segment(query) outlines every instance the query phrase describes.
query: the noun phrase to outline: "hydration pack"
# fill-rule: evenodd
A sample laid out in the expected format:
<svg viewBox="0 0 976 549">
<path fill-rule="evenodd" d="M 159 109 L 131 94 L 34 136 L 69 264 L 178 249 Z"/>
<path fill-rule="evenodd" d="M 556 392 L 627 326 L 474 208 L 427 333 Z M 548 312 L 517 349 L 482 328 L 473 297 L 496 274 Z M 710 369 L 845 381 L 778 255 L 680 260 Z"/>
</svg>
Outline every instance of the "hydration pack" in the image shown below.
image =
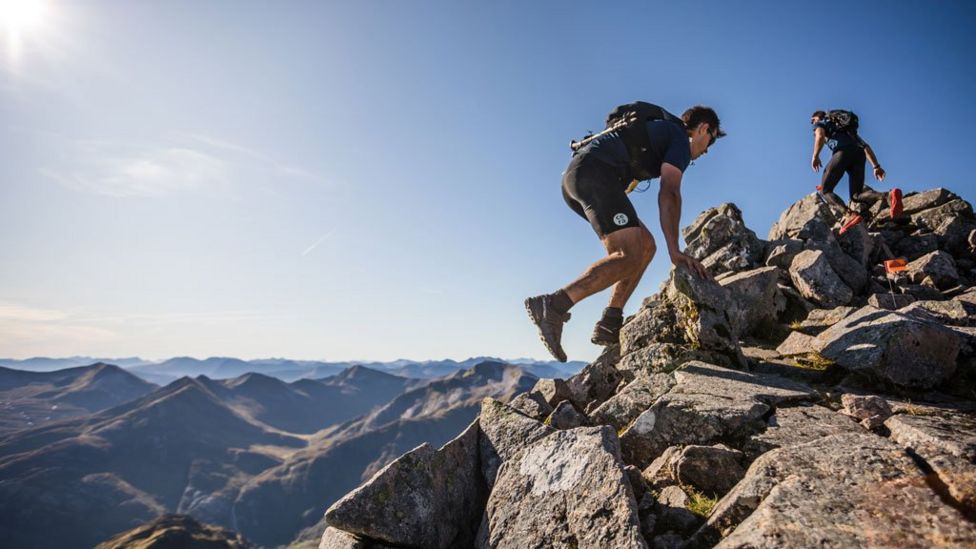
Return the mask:
<svg viewBox="0 0 976 549">
<path fill-rule="evenodd" d="M 854 112 L 845 110 L 832 110 L 827 113 L 827 119 L 833 126 L 836 132 L 846 132 L 853 136 L 857 135 L 859 124 L 858 116 Z"/>
<path fill-rule="evenodd" d="M 645 124 L 650 121 L 665 120 L 675 123 L 681 128 L 685 128 L 683 120 L 659 106 L 641 101 L 637 101 L 616 107 L 608 114 L 605 129 L 599 133 L 589 135 L 579 141 L 571 141 L 571 149 L 575 152 L 595 139 L 612 132 L 617 132 L 627 149 L 630 160 L 631 176 L 636 180 L 650 179 L 650 175 L 644 167 L 649 155 L 651 148 L 650 138 Z"/>
</svg>

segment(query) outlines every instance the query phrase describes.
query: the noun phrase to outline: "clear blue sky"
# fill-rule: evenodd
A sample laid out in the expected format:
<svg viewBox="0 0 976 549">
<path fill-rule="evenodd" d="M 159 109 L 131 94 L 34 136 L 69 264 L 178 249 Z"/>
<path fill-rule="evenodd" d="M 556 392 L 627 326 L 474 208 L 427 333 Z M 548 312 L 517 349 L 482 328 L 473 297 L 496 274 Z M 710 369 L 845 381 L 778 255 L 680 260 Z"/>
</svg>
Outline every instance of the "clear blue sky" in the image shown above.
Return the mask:
<svg viewBox="0 0 976 549">
<path fill-rule="evenodd" d="M 288 356 L 324 359 L 460 358 L 475 355 L 548 358 L 522 308 L 522 298 L 563 286 L 603 253 L 590 228 L 563 204 L 558 187 L 571 139 L 600 126 L 615 104 L 644 98 L 678 112 L 698 102 L 716 108 L 729 135 L 685 173 L 683 226 L 706 207 L 733 200 L 761 238 L 782 210 L 815 186 L 808 115 L 817 108 L 846 107 L 859 112 L 863 136 L 873 145 L 893 184 L 908 191 L 945 186 L 973 200 L 972 154 L 976 85 L 971 56 L 976 52 L 976 13 L 971 2 L 691 2 L 239 2 L 235 1 L 79 2 L 47 0 L 41 20 L 15 35 L 0 23 L 0 355 Z M 607 298 L 604 293 L 577 306 L 563 338 L 570 359 L 591 359 L 598 353 L 588 336 Z M 653 261 L 626 312 L 632 314 L 671 268 L 664 252 Z M 638 211 L 662 246 L 654 183 L 646 194 L 632 196 Z"/>
</svg>

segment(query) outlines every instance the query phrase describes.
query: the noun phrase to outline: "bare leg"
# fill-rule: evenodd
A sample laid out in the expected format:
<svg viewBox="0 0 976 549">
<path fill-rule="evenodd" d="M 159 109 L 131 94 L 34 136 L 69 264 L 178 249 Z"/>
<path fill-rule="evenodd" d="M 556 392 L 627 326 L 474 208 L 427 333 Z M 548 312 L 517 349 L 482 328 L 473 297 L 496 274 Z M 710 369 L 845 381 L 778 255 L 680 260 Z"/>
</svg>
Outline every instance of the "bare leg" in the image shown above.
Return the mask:
<svg viewBox="0 0 976 549">
<path fill-rule="evenodd" d="M 601 259 L 593 264 L 579 277 L 563 289 L 572 301 L 576 303 L 595 293 L 599 292 L 628 277 L 639 276 L 646 264 L 644 260 L 646 253 L 643 249 L 645 238 L 642 234 L 648 232 L 642 227 L 631 227 L 616 231 L 604 238 L 604 244 L 608 252 L 608 256 Z"/>
<path fill-rule="evenodd" d="M 644 253 L 643 262 L 636 274 L 627 277 L 619 281 L 614 285 L 609 303 L 609 307 L 623 309 L 626 303 L 635 290 L 641 279 L 646 268 L 650 263 L 656 251 L 656 246 L 653 237 L 649 231 L 642 225 L 643 233 L 642 249 Z"/>
</svg>

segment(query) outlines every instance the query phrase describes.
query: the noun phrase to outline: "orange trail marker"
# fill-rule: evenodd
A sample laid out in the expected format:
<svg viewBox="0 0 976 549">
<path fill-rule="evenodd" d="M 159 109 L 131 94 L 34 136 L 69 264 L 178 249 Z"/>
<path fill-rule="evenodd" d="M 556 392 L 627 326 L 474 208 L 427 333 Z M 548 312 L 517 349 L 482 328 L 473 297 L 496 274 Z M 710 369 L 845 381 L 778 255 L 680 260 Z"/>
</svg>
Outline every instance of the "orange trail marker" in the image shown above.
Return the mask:
<svg viewBox="0 0 976 549">
<path fill-rule="evenodd" d="M 898 258 L 884 261 L 885 270 L 889 274 L 895 274 L 899 272 L 905 271 L 907 267 L 907 262 L 905 258 Z"/>
</svg>

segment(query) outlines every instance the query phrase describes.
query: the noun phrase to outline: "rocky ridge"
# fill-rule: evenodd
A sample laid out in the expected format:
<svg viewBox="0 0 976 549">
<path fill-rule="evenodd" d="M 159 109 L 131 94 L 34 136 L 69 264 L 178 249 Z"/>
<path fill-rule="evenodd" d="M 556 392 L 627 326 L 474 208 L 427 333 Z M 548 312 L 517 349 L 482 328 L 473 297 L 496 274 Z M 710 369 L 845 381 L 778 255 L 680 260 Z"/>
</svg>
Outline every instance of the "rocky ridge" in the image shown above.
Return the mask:
<svg viewBox="0 0 976 549">
<path fill-rule="evenodd" d="M 620 342 L 568 380 L 544 379 L 508 404 L 486 397 L 479 417 L 459 436 L 437 450 L 425 444 L 401 456 L 329 508 L 319 548 L 416 547 L 853 547 L 924 546 L 970 547 L 976 544 L 976 269 L 976 221 L 969 203 L 943 188 L 905 196 L 905 214 L 891 220 L 882 201 L 869 205 L 873 220 L 838 236 L 838 216 L 813 193 L 787 208 L 763 241 L 746 226 L 737 207 L 728 203 L 702 213 L 683 233 L 690 254 L 701 259 L 715 279 L 706 281 L 680 269 L 625 323 Z M 901 256 L 908 262 L 904 272 L 889 276 L 882 261 Z"/>
</svg>

